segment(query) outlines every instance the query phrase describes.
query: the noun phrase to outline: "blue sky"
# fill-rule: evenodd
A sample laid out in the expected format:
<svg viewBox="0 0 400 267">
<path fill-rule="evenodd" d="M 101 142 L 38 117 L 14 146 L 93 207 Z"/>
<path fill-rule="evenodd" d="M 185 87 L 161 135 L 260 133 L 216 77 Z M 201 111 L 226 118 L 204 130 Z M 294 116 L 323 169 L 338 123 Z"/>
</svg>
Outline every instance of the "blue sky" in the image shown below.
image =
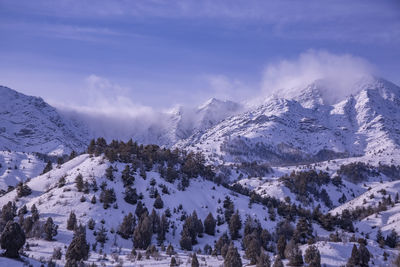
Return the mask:
<svg viewBox="0 0 400 267">
<path fill-rule="evenodd" d="M 396 83 L 400 84 L 400 1 L 247 1 L 189 0 L 113 1 L 19 0 L 0 0 L 0 83 L 27 94 L 38 95 L 53 104 L 70 106 L 123 105 L 134 108 L 166 108 L 179 104 L 196 105 L 213 96 L 230 99 L 239 100 L 258 95 L 266 89 L 265 71 L 290 61 L 294 73 L 302 55 L 324 64 L 323 54 L 338 59 L 338 66 L 353 60 L 353 69 L 365 68 Z"/>
</svg>

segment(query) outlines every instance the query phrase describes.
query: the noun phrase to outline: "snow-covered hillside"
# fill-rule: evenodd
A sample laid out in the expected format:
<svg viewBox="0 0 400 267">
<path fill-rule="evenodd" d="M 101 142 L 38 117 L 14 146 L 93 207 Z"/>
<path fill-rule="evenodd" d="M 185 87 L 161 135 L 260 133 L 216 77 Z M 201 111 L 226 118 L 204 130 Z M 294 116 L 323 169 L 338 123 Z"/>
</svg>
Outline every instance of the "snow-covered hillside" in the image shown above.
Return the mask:
<svg viewBox="0 0 400 267">
<path fill-rule="evenodd" d="M 85 148 L 88 141 L 88 136 L 83 125 L 77 122 L 65 119 L 52 107 L 38 97 L 24 95 L 6 87 L 0 86 L 0 150 L 6 150 L 22 152 L 33 152 L 57 154 L 69 153 L 73 150 L 80 151 Z"/>
<path fill-rule="evenodd" d="M 325 104 L 323 97 L 324 88 L 317 82 L 310 85 L 291 98 L 283 98 L 275 96 L 268 98 L 264 104 L 239 115 L 233 116 L 225 120 L 204 132 L 198 132 L 186 140 L 179 142 L 177 146 L 181 146 L 194 151 L 203 151 L 208 157 L 214 161 L 221 159 L 228 162 L 236 162 L 260 160 L 275 164 L 317 161 L 369 154 L 374 155 L 386 155 L 399 147 L 400 141 L 400 87 L 382 79 L 365 79 L 349 91 L 358 92 L 332 104 Z"/>
</svg>

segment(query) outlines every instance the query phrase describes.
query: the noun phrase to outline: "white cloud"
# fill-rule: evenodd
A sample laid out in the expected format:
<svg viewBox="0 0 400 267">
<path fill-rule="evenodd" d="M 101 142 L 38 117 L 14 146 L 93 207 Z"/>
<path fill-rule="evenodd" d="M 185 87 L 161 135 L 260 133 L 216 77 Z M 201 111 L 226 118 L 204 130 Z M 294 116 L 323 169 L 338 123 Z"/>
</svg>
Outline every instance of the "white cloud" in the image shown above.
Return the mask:
<svg viewBox="0 0 400 267">
<path fill-rule="evenodd" d="M 138 103 L 134 103 L 129 95 L 130 88 L 124 87 L 100 76 L 92 74 L 85 79 L 86 84 L 85 93 L 81 96 L 86 98 L 86 103 L 82 105 L 57 105 L 58 109 L 68 116 L 84 122 L 94 136 L 103 136 L 109 140 L 114 139 L 127 139 L 138 134 L 145 133 L 149 128 L 155 124 L 163 126 L 164 121 L 162 118 L 166 115 L 148 106 L 142 105 Z"/>
<path fill-rule="evenodd" d="M 324 51 L 309 50 L 293 60 L 283 60 L 277 63 L 271 64 L 267 66 L 263 75 L 262 92 L 264 96 L 275 94 L 282 95 L 283 91 L 290 95 L 295 90 L 303 88 L 316 80 L 323 79 L 326 83 L 330 95 L 335 95 L 337 99 L 351 93 L 351 88 L 360 78 L 374 74 L 374 67 L 364 59 L 347 54 L 334 54 Z"/>
</svg>

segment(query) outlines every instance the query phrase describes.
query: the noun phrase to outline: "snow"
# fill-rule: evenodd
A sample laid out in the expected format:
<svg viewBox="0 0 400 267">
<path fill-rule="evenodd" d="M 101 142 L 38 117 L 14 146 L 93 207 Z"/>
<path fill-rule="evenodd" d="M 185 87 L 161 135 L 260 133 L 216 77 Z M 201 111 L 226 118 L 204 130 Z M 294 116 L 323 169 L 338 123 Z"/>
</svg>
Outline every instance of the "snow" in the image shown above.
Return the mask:
<svg viewBox="0 0 400 267">
<path fill-rule="evenodd" d="M 0 86 L 0 123 L 0 150 L 6 150 L 24 152 L 37 152 L 45 154 L 53 154 L 58 155 L 71 152 L 73 150 L 80 151 L 84 149 L 88 141 L 87 133 L 84 127 L 76 121 L 68 120 L 62 117 L 57 110 L 49 105 L 40 98 L 31 96 L 24 95 L 6 87 Z"/>
</svg>

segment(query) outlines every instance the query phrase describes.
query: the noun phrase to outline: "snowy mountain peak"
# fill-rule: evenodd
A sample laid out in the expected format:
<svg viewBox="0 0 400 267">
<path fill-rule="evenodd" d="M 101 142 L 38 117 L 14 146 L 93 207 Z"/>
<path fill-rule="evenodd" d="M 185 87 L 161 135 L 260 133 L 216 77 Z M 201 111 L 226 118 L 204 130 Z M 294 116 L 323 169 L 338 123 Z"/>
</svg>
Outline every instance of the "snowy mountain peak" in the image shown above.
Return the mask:
<svg viewBox="0 0 400 267">
<path fill-rule="evenodd" d="M 1 97 L 0 104 L 0 119 L 1 123 L 0 132 L 0 148 L 3 150 L 8 150 L 30 152 L 50 153 L 57 154 L 68 153 L 72 150 L 82 150 L 86 147 L 87 139 L 87 135 L 83 126 L 76 122 L 67 120 L 60 115 L 57 110 L 46 103 L 42 98 L 25 95 L 1 85 L 0 90 Z"/>
</svg>

